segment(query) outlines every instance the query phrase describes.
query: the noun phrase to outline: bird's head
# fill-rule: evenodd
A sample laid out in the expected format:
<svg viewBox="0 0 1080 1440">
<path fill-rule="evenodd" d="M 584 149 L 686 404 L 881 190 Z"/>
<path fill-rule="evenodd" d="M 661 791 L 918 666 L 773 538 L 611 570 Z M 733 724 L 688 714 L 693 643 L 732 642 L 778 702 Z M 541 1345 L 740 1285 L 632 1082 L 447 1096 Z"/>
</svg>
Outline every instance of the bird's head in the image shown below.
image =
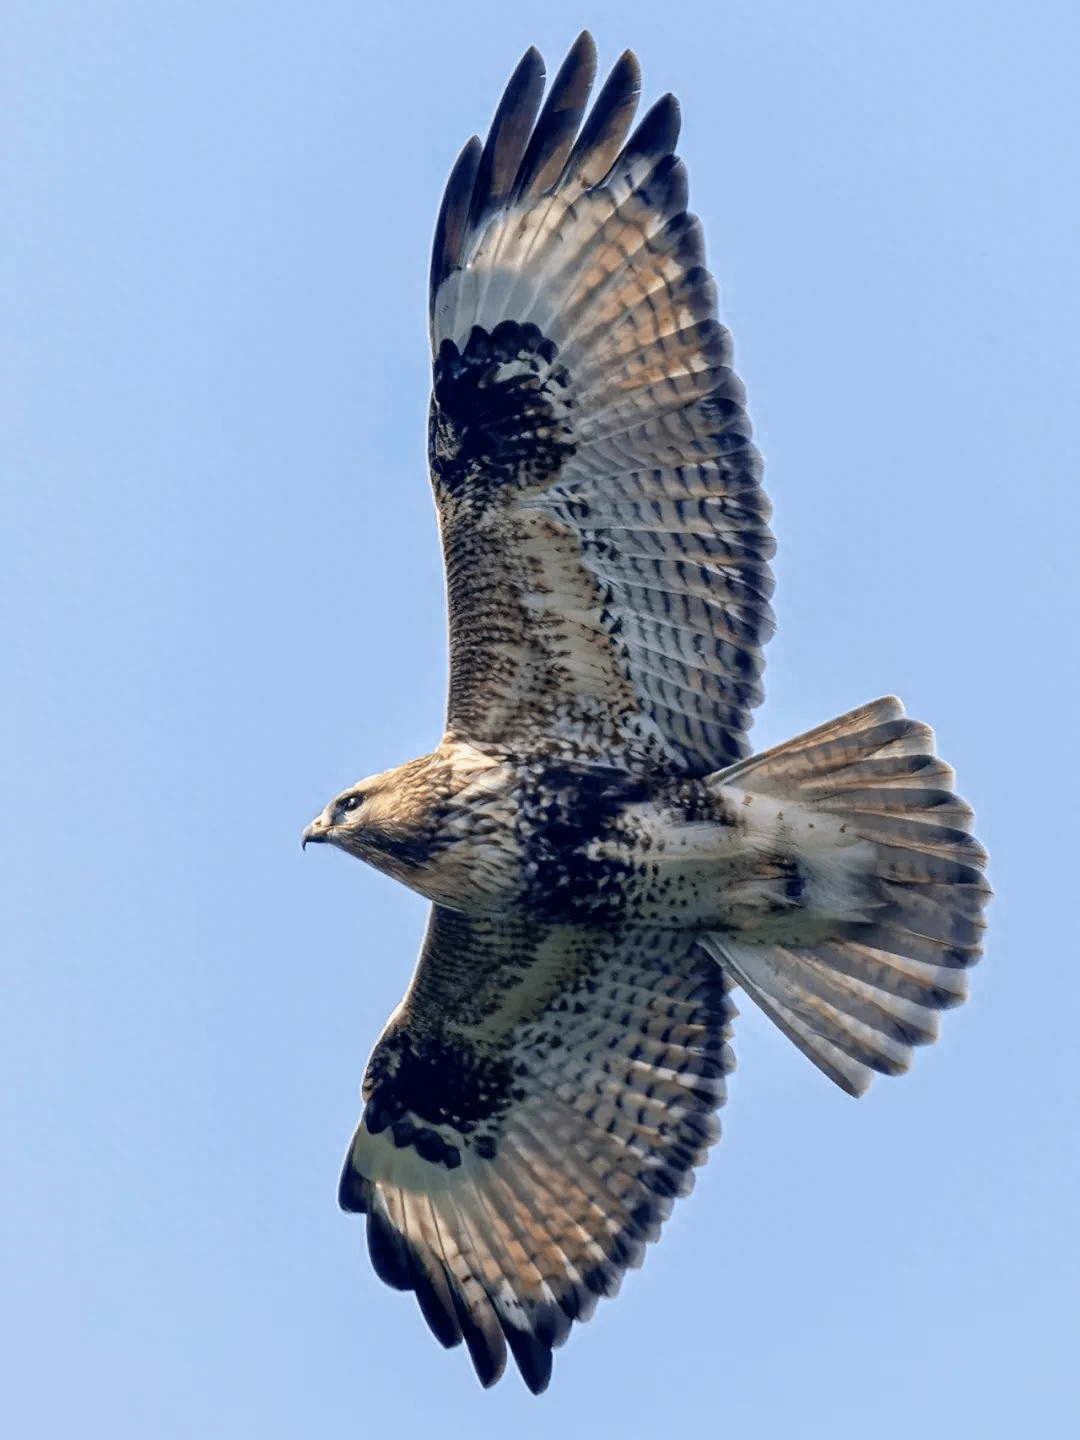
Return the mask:
<svg viewBox="0 0 1080 1440">
<path fill-rule="evenodd" d="M 302 833 L 302 845 L 327 842 L 418 889 L 418 875 L 428 864 L 437 841 L 434 829 L 436 808 L 429 766 L 423 761 L 416 761 L 358 782 L 337 795 Z"/>
</svg>

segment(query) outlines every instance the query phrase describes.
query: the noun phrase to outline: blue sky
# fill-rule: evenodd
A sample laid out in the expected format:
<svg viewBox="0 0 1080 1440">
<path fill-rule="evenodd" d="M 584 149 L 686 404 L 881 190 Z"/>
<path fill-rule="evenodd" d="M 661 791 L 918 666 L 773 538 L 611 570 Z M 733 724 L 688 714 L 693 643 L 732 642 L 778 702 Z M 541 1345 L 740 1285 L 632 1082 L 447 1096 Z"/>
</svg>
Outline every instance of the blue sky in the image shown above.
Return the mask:
<svg viewBox="0 0 1080 1440">
<path fill-rule="evenodd" d="M 4 943 L 0 1348 L 6 1360 L 0 1419 L 13 1436 L 293 1437 L 371 1433 L 495 1436 L 713 1434 L 815 1437 L 1059 1433 L 1077 1408 L 1077 928 L 1075 920 L 1078 302 L 1077 17 L 1068 3 L 568 3 L 363 6 L 355 3 L 40 3 L 7 14 L 0 91 L 3 178 L 0 575 L 7 681 L 2 702 Z M 334 1192 L 367 1052 L 409 977 L 425 917 L 422 901 L 337 853 L 300 854 L 299 830 L 343 784 L 429 749 L 440 733 L 446 672 L 442 575 L 425 469 L 427 249 L 443 180 L 462 141 L 487 123 L 508 72 L 530 42 L 555 66 L 583 23 L 595 31 L 604 66 L 627 44 L 641 57 L 647 99 L 673 88 L 683 101 L 685 156 L 777 507 L 779 623 L 754 740 L 762 747 L 890 690 L 931 723 L 978 813 L 998 895 L 973 997 L 907 1077 L 849 1102 L 745 1005 L 723 1142 L 645 1265 L 558 1356 L 551 1391 L 533 1400 L 514 1376 L 484 1395 L 461 1352 L 441 1352 L 414 1307 L 370 1273 L 360 1221 L 338 1213 Z"/>
</svg>

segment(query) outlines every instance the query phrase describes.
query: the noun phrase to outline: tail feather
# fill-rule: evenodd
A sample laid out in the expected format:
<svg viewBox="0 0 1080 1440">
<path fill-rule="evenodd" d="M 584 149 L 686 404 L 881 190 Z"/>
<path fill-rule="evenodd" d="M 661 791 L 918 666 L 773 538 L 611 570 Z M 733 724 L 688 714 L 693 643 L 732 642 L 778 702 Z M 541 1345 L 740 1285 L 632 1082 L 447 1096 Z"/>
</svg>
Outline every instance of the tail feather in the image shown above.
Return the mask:
<svg viewBox="0 0 1080 1440">
<path fill-rule="evenodd" d="M 887 772 L 888 767 L 879 762 L 915 761 L 920 763 L 897 766 L 898 773 L 911 775 L 932 761 L 952 782 L 953 771 L 933 753 L 933 734 L 929 727 L 906 717 L 901 700 L 891 696 L 870 702 L 784 743 L 739 762 L 724 772 L 725 784 L 754 775 L 753 789 L 761 793 L 791 796 L 795 785 L 811 794 L 818 789 L 826 793 L 836 784 L 851 780 L 853 766 L 858 783 L 862 783 L 863 765 L 870 758 L 878 762 L 877 770 Z"/>
<path fill-rule="evenodd" d="M 818 1067 L 850 1094 L 863 1093 L 875 1071 L 893 1075 L 909 1068 L 912 1048 L 936 1038 L 939 1012 L 966 998 L 966 969 L 980 958 L 984 910 L 991 894 L 984 872 L 987 854 L 970 832 L 972 811 L 953 791 L 954 773 L 934 752 L 933 731 L 905 716 L 900 702 L 891 696 L 862 707 L 792 741 L 739 763 L 715 778 L 720 785 L 781 800 L 804 823 L 797 828 L 809 838 L 815 816 L 832 817 L 832 831 L 846 848 L 860 841 L 865 873 L 854 874 L 862 909 L 814 916 L 821 938 L 807 938 L 806 914 L 792 913 L 792 932 L 799 940 L 716 932 L 702 938 L 704 948 Z M 829 853 L 816 849 L 813 864 L 829 868 Z"/>
<path fill-rule="evenodd" d="M 935 1010 L 951 1008 L 961 1003 L 967 996 L 967 980 L 962 967 L 931 963 L 912 956 L 876 948 L 853 938 L 821 942 L 816 949 L 817 958 L 832 971 L 864 982 L 877 991 L 922 1004 L 930 1003 Z"/>
<path fill-rule="evenodd" d="M 704 946 L 782 1032 L 827 1076 L 842 1089 L 856 1097 L 862 1094 L 868 1087 L 874 1073 L 901 1073 L 903 1067 L 878 1052 L 865 1050 L 860 1044 L 858 1022 L 852 1021 L 841 1038 L 836 1041 L 825 1033 L 819 1018 L 804 1018 L 791 1007 L 756 983 L 755 978 L 740 965 L 735 951 L 743 949 L 716 935 L 704 940 Z"/>
</svg>

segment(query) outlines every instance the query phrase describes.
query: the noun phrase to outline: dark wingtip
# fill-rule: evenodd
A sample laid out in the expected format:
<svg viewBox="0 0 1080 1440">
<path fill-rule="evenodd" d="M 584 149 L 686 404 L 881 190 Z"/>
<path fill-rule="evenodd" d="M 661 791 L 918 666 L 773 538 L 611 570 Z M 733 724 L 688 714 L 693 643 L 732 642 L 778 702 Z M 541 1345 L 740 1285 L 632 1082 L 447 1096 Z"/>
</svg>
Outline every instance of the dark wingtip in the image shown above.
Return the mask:
<svg viewBox="0 0 1080 1440">
<path fill-rule="evenodd" d="M 612 70 L 610 79 L 621 87 L 633 91 L 635 98 L 640 94 L 642 79 L 640 64 L 635 53 L 632 49 L 628 48 L 623 51 Z"/>
<path fill-rule="evenodd" d="M 379 1279 L 392 1288 L 399 1291 L 407 1291 L 413 1288 L 415 1267 L 407 1243 L 378 1211 L 372 1211 L 369 1215 L 367 1230 L 368 1249 L 374 1270 Z"/>
<path fill-rule="evenodd" d="M 449 1349 L 459 1346 L 463 1337 L 456 1315 L 450 1292 L 450 1283 L 442 1267 L 437 1262 L 426 1271 L 417 1263 L 413 1285 L 421 1312 L 431 1331 L 444 1348 Z"/>
<path fill-rule="evenodd" d="M 589 30 L 581 30 L 551 85 L 542 109 L 545 73 L 542 55 L 531 46 L 518 63 L 501 98 L 483 146 L 474 136 L 460 154 L 449 178 L 436 225 L 430 276 L 431 303 L 442 283 L 461 262 L 468 236 L 507 200 L 539 195 L 555 187 L 568 168 L 577 167 L 588 183 L 597 183 L 613 162 L 627 135 L 641 89 L 640 66 L 632 50 L 626 50 L 618 59 L 587 116 L 585 110 L 596 74 L 596 47 Z M 637 132 L 642 150 L 661 147 L 667 134 L 672 145 L 678 133 L 678 105 L 670 95 L 653 108 Z"/>
<path fill-rule="evenodd" d="M 469 228 L 478 226 L 488 212 L 498 207 L 511 193 L 539 111 L 545 82 L 545 69 L 542 57 L 536 47 L 529 47 L 512 74 L 493 117 L 476 175 L 469 214 Z"/>
<path fill-rule="evenodd" d="M 449 176 L 437 219 L 433 244 L 430 277 L 430 294 L 432 302 L 440 285 L 460 261 L 483 147 L 478 137 L 474 135 L 464 146 L 453 167 Z"/>
<path fill-rule="evenodd" d="M 542 92 L 546 73 L 543 57 L 535 46 L 530 46 L 514 69 L 503 93 L 489 132 L 488 140 L 497 139 L 499 123 L 517 111 L 535 95 L 536 99 L 534 110 L 539 107 L 539 96 Z"/>
<path fill-rule="evenodd" d="M 426 1267 L 410 1245 L 378 1211 L 374 1209 L 369 1212 L 367 1231 L 368 1250 L 376 1276 L 396 1291 L 414 1291 L 424 1319 L 440 1344 L 447 1349 L 460 1345 L 463 1336 L 458 1323 L 447 1277 L 438 1262 Z"/>
<path fill-rule="evenodd" d="M 504 1324 L 503 1331 L 512 1354 L 526 1386 L 535 1395 L 547 1390 L 552 1375 L 553 1359 L 551 1348 L 532 1335 Z"/>
<path fill-rule="evenodd" d="M 613 162 L 624 141 L 635 111 L 641 88 L 641 72 L 635 53 L 628 49 L 617 60 L 585 120 L 567 164 L 568 170 L 579 169 L 588 176 L 589 183 L 597 183 Z"/>
<path fill-rule="evenodd" d="M 487 1331 L 477 1323 L 468 1306 L 456 1289 L 451 1289 L 451 1298 L 459 1325 L 477 1376 L 483 1388 L 488 1389 L 498 1381 L 505 1371 L 506 1359 L 506 1348 L 501 1331 L 495 1322 L 493 1312 L 490 1316 L 491 1325 Z"/>
<path fill-rule="evenodd" d="M 556 185 L 573 146 L 595 78 L 597 62 L 596 48 L 589 31 L 583 30 L 566 56 L 551 85 L 522 160 L 513 193 L 516 199 L 544 194 Z"/>
<path fill-rule="evenodd" d="M 591 83 L 595 76 L 598 58 L 595 41 L 590 31 L 586 28 L 581 31 L 568 52 L 560 69 L 559 75 L 567 75 L 584 70 L 588 71 Z"/>
<path fill-rule="evenodd" d="M 678 100 L 673 94 L 667 93 L 651 106 L 637 126 L 626 145 L 626 155 L 653 155 L 659 157 L 672 153 L 677 143 L 681 128 L 681 111 Z"/>
<path fill-rule="evenodd" d="M 352 1163 L 352 1147 L 345 1160 L 339 1181 L 338 1194 L 339 1207 L 347 1213 L 368 1214 L 371 1193 L 371 1184 L 358 1171 Z"/>
<path fill-rule="evenodd" d="M 586 84 L 590 88 L 595 78 L 598 61 L 597 47 L 590 31 L 586 28 L 580 32 L 563 61 L 552 88 L 555 89 L 561 79 L 565 86 L 575 76 L 587 76 Z"/>
</svg>

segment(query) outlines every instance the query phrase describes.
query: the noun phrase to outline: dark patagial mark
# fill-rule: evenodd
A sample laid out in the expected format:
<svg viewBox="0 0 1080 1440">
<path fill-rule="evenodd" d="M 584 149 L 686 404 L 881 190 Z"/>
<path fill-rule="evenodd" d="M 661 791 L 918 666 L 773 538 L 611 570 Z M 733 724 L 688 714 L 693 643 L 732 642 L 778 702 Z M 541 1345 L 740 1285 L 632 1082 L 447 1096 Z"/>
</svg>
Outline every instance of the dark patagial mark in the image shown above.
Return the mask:
<svg viewBox="0 0 1080 1440">
<path fill-rule="evenodd" d="M 483 1122 L 495 1122 L 510 1102 L 511 1074 L 509 1062 L 479 1056 L 466 1046 L 437 1036 L 416 1041 L 406 1032 L 398 1032 L 380 1045 L 371 1059 L 364 1085 L 366 1126 L 375 1135 L 391 1127 L 395 1145 L 413 1144 L 424 1157 L 452 1167 L 460 1163 L 460 1153 L 429 1127 L 450 1127 L 465 1137 Z"/>
</svg>

